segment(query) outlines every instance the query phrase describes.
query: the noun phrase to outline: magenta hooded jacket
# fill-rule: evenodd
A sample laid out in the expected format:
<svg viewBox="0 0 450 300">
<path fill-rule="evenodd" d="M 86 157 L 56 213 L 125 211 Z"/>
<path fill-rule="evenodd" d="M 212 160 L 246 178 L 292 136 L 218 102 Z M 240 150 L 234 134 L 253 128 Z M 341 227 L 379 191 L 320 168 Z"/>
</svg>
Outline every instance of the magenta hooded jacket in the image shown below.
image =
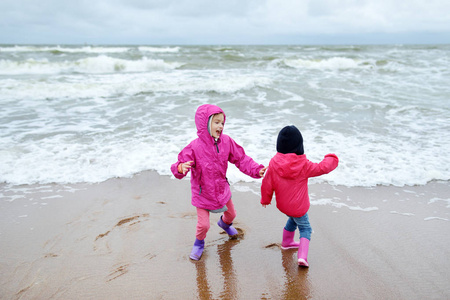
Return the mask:
<svg viewBox="0 0 450 300">
<path fill-rule="evenodd" d="M 284 154 L 277 152 L 270 162 L 261 185 L 261 204 L 266 205 L 270 204 L 274 192 L 276 197 L 276 205 L 279 210 L 290 217 L 302 217 L 309 211 L 310 203 L 308 192 L 308 178 L 318 176 L 329 173 L 337 167 L 339 162 L 338 157 L 334 154 L 327 154 L 320 163 L 314 163 L 308 160 L 306 155 L 298 155 L 294 153 Z"/>
<path fill-rule="evenodd" d="M 259 172 L 264 166 L 256 163 L 252 158 L 246 155 L 244 149 L 239 145 L 230 137 L 222 133 L 217 141 L 211 136 L 208 130 L 208 124 L 210 116 L 214 114 L 223 113 L 225 123 L 226 117 L 222 109 L 214 105 L 206 104 L 200 106 L 197 110 L 195 116 L 195 122 L 197 129 L 198 138 L 194 140 L 179 153 L 177 162 L 171 166 L 171 170 L 176 178 L 181 179 L 186 175 L 178 172 L 178 164 L 193 160 L 190 171 L 191 173 L 191 182 L 192 206 L 209 210 L 215 210 L 224 207 L 231 198 L 231 192 L 228 181 L 226 177 L 228 162 L 235 164 L 238 169 L 245 174 L 255 178 L 260 178 Z"/>
</svg>

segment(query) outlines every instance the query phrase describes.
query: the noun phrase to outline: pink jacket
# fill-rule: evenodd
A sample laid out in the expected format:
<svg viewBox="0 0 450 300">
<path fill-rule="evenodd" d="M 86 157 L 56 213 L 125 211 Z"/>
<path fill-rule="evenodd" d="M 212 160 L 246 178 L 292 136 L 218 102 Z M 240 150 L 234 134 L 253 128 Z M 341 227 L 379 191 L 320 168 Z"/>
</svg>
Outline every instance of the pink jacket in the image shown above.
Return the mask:
<svg viewBox="0 0 450 300">
<path fill-rule="evenodd" d="M 208 125 L 209 117 L 214 114 L 220 113 L 224 114 L 224 122 L 226 119 L 223 110 L 215 105 L 206 104 L 198 107 L 195 117 L 198 138 L 194 140 L 181 151 L 178 156 L 178 161 L 171 166 L 171 170 L 176 178 L 181 179 L 186 175 L 178 173 L 178 164 L 189 161 L 193 161 L 191 168 L 191 181 L 192 203 L 195 207 L 211 210 L 222 208 L 231 198 L 231 191 L 226 176 L 228 162 L 235 164 L 240 171 L 254 178 L 260 178 L 259 172 L 264 166 L 256 163 L 253 159 L 246 155 L 243 148 L 239 145 L 230 137 L 222 133 L 217 143 L 208 131 Z"/>
<path fill-rule="evenodd" d="M 310 205 L 308 190 L 308 178 L 318 176 L 329 173 L 338 166 L 338 157 L 334 154 L 327 154 L 320 163 L 314 163 L 308 160 L 305 155 L 298 155 L 294 153 L 284 154 L 277 152 L 270 162 L 261 186 L 261 204 L 266 205 L 271 203 L 273 193 L 275 192 L 277 208 L 285 214 L 291 217 L 301 217 L 308 212 Z"/>
</svg>

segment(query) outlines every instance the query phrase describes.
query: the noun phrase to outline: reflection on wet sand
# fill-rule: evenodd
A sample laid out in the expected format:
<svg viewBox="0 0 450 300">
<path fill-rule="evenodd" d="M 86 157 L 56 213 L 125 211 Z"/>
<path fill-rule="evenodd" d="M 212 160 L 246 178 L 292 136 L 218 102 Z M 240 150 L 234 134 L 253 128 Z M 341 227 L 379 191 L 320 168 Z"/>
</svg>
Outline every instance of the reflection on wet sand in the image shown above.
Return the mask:
<svg viewBox="0 0 450 300">
<path fill-rule="evenodd" d="M 238 292 L 236 282 L 237 284 L 236 274 L 233 267 L 233 261 L 231 255 L 231 249 L 240 242 L 240 239 L 236 239 L 232 240 L 231 239 L 218 246 L 217 250 L 219 257 L 219 261 L 222 272 L 222 275 L 224 279 L 224 289 L 220 296 L 221 299 L 237 299 Z"/>
<path fill-rule="evenodd" d="M 231 256 L 231 249 L 240 242 L 240 239 L 230 239 L 217 246 L 217 252 L 219 256 L 219 263 L 224 282 L 223 290 L 220 294 L 220 299 L 238 299 L 238 292 L 236 274 L 234 270 L 232 257 Z M 195 262 L 197 274 L 197 284 L 198 298 L 203 300 L 214 299 L 213 294 L 211 291 L 206 270 L 206 257 L 204 257 L 199 261 Z"/>
<path fill-rule="evenodd" d="M 219 260 L 220 269 L 223 280 L 223 284 L 222 291 L 217 295 L 217 291 L 212 291 L 211 287 L 216 285 L 212 285 L 208 282 L 207 265 L 208 256 L 204 256 L 200 261 L 194 262 L 196 269 L 196 275 L 198 299 L 206 300 L 217 299 L 238 299 L 241 293 L 237 276 L 233 263 L 233 259 L 231 253 L 232 248 L 236 245 L 240 243 L 241 239 L 234 240 L 230 239 L 217 246 L 217 252 Z M 284 284 L 280 286 L 281 290 L 275 298 L 282 299 L 306 299 L 311 298 L 311 285 L 308 278 L 308 268 L 299 268 L 296 257 L 297 252 L 295 249 L 289 250 L 280 250 L 282 261 L 282 265 L 284 272 Z M 260 299 L 272 299 L 269 295 L 265 295 Z"/>
<path fill-rule="evenodd" d="M 306 299 L 310 298 L 310 291 L 311 293 L 310 284 L 308 278 L 308 268 L 301 268 L 298 266 L 296 257 L 297 253 L 296 248 L 291 250 L 281 250 L 282 254 L 282 265 L 285 272 L 285 277 L 284 290 L 282 293 L 282 299 Z"/>
<path fill-rule="evenodd" d="M 194 262 L 196 268 L 197 274 L 196 278 L 197 284 L 198 299 L 205 300 L 213 299 L 211 290 L 208 282 L 207 277 L 205 262 L 205 257 L 204 257 L 198 261 Z"/>
</svg>

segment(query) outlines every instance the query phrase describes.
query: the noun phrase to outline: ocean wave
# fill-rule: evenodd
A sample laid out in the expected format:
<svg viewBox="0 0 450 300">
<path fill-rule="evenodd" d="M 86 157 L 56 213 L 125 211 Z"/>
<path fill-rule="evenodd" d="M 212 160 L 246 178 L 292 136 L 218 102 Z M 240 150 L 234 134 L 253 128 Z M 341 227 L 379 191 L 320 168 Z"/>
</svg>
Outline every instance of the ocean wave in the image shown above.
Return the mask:
<svg viewBox="0 0 450 300">
<path fill-rule="evenodd" d="M 125 72 L 140 72 L 157 71 L 172 70 L 180 67 L 184 64 L 176 62 L 166 62 L 161 59 L 151 59 L 144 57 L 139 60 L 129 60 L 111 57 L 104 55 L 100 55 L 95 57 L 88 57 L 73 61 L 50 61 L 46 58 L 40 59 L 35 59 L 31 58 L 22 61 L 0 60 L 0 74 L 5 75 L 36 74 L 50 74 L 83 73 L 91 74 Z"/>
<path fill-rule="evenodd" d="M 150 79 L 137 77 L 127 82 L 121 82 L 121 76 L 116 76 L 102 87 L 111 97 L 100 95 L 83 98 L 83 89 L 61 87 L 54 97 L 33 98 L 22 94 L 17 100 L 10 103 L 1 102 L 7 107 L 0 114 L 3 124 L 0 140 L 0 181 L 12 184 L 98 182 L 115 177 L 126 177 L 145 170 L 154 170 L 163 175 L 171 175 L 169 165 L 175 161 L 179 151 L 195 137 L 195 127 L 193 123 L 195 108 L 205 100 L 203 91 L 220 88 L 221 81 L 207 83 L 200 81 L 196 86 L 179 86 L 176 81 L 153 86 Z M 447 118 L 444 109 L 427 109 L 411 106 L 388 106 L 376 109 L 378 113 L 387 110 L 382 117 L 385 125 L 370 129 L 372 125 L 345 117 L 338 119 L 349 110 L 334 106 L 335 114 L 328 112 L 329 124 L 316 122 L 321 112 L 310 113 L 309 102 L 305 100 L 297 107 L 291 103 L 264 109 L 265 102 L 250 106 L 247 100 L 240 100 L 244 93 L 225 94 L 220 104 L 228 115 L 225 133 L 231 135 L 255 161 L 267 165 L 275 152 L 277 131 L 287 124 L 297 124 L 302 131 L 307 158 L 314 162 L 320 162 L 326 153 L 336 153 L 340 160 L 339 167 L 329 174 L 311 179 L 311 183 L 327 182 L 333 185 L 362 186 L 391 185 L 395 186 L 422 185 L 434 180 L 450 180 L 449 158 L 444 151 L 450 147 Z M 169 96 L 158 95 L 118 96 L 117 92 L 134 92 L 147 89 L 158 89 L 172 92 Z M 231 183 L 256 181 L 230 165 L 227 177 Z M 255 78 L 242 85 L 238 84 L 243 78 L 236 78 L 224 92 L 233 91 L 264 83 Z M 60 96 L 74 94 L 74 98 L 63 101 Z M 369 111 L 371 105 L 366 105 L 362 110 Z"/>
<path fill-rule="evenodd" d="M 195 137 L 194 113 L 199 104 L 216 103 L 227 112 L 226 134 L 230 134 L 254 160 L 267 165 L 275 152 L 277 132 L 285 125 L 296 124 L 303 133 L 308 158 L 317 163 L 326 153 L 335 152 L 340 158 L 339 169 L 310 181 L 350 186 L 403 185 L 421 185 L 433 180 L 450 180 L 450 161 L 445 149 L 450 148 L 447 71 L 449 49 L 440 47 L 441 54 L 432 49 L 431 53 L 408 48 L 399 53 L 388 54 L 389 47 L 363 47 L 357 51 L 351 49 L 339 51 L 332 47 L 328 51 L 320 47 L 214 47 L 210 46 L 150 47 L 144 45 L 116 47 L 127 52 L 105 55 L 80 53 L 56 55 L 50 51 L 59 51 L 66 46 L 35 46 L 48 52 L 28 52 L 24 47 L 1 55 L 0 66 L 0 128 L 0 181 L 17 184 L 60 182 L 98 182 L 109 178 L 129 176 L 137 172 L 152 169 L 163 175 L 170 175 L 170 167 L 182 147 Z M 254 180 L 230 165 L 228 176 L 230 183 Z"/>
<path fill-rule="evenodd" d="M 141 46 L 137 47 L 127 46 L 62 46 L 35 46 L 31 45 L 29 46 L 25 45 L 21 46 L 16 45 L 14 46 L 6 46 L 0 47 L 0 52 L 13 53 L 19 53 L 34 52 L 38 53 L 43 52 L 49 52 L 54 54 L 63 53 L 75 53 L 98 54 L 107 54 L 122 53 L 126 53 L 135 49 L 141 52 L 162 53 L 176 53 L 180 51 L 180 47 L 162 47 L 156 46 L 152 47 L 148 46 Z"/>
<path fill-rule="evenodd" d="M 155 125 L 141 125 L 146 121 L 142 118 L 134 122 L 126 121 L 113 126 L 110 120 L 101 125 L 85 124 L 66 125 L 62 128 L 55 127 L 53 133 L 49 133 L 51 127 L 42 132 L 37 123 L 33 134 L 17 134 L 15 138 L 24 141 L 19 144 L 9 141 L 0 153 L 0 165 L 2 169 L 0 181 L 13 184 L 99 182 L 116 177 L 127 177 L 144 170 L 154 170 L 163 175 L 170 175 L 170 165 L 175 162 L 178 153 L 193 137 L 195 129 L 188 126 L 178 129 L 172 137 L 168 130 L 156 130 Z M 333 185 L 372 187 L 378 185 L 402 186 L 407 185 L 424 185 L 433 180 L 450 180 L 450 173 L 443 164 L 448 164 L 448 159 L 439 165 L 439 159 L 429 160 L 426 166 L 422 166 L 422 155 L 411 155 L 402 144 L 400 147 L 387 147 L 381 152 L 369 143 L 370 138 L 362 136 L 353 138 L 332 134 L 342 141 L 334 146 L 332 141 L 322 144 L 311 141 L 311 132 L 303 131 L 305 137 L 310 138 L 305 146 L 308 152 L 307 157 L 314 162 L 320 162 L 325 153 L 335 152 L 340 158 L 339 168 L 329 174 L 311 179 L 311 183 L 327 182 Z M 251 129 L 241 129 L 235 126 L 227 131 L 245 148 L 247 154 L 260 164 L 268 165 L 270 158 L 275 152 L 272 139 Z M 231 184 L 239 182 L 257 182 L 241 172 L 231 164 L 227 176 Z M 163 112 L 162 117 L 150 123 L 158 123 L 162 126 L 169 126 L 163 119 L 170 115 Z M 82 114 L 82 110 L 77 110 L 79 114 L 94 119 L 100 119 L 87 110 Z M 108 114 L 119 117 L 126 112 L 108 112 Z M 424 156 L 428 156 L 434 149 L 427 149 Z M 181 109 L 176 105 L 170 110 L 174 112 Z M 145 117 L 149 119 L 156 118 L 153 114 Z M 151 133 L 144 134 L 142 126 Z M 405 156 L 398 151 L 408 152 Z M 355 143 L 357 139 L 362 141 Z"/>
<path fill-rule="evenodd" d="M 59 101 L 63 99 L 96 98 L 127 96 L 155 93 L 162 94 L 184 94 L 188 95 L 198 93 L 216 93 L 220 95 L 224 95 L 247 91 L 260 87 L 269 87 L 273 81 L 267 77 L 234 75 L 223 73 L 211 75 L 199 81 L 194 73 L 178 71 L 168 72 L 126 73 L 102 74 L 94 74 L 87 78 L 82 74 L 61 75 L 49 81 L 31 80 L 26 81 L 12 78 L 0 82 L 0 99 L 4 102 L 26 100 L 27 105 L 33 105 L 33 102 L 48 99 L 55 99 Z"/>
<path fill-rule="evenodd" d="M 349 69 L 364 68 L 371 67 L 373 63 L 369 63 L 366 61 L 360 61 L 360 60 L 343 57 L 334 57 L 326 59 L 284 59 L 279 62 L 291 68 L 302 69 L 304 68 L 309 69 Z"/>
<path fill-rule="evenodd" d="M 153 47 L 145 46 L 142 46 L 138 47 L 138 50 L 142 52 L 146 52 L 161 53 L 165 52 L 168 53 L 175 53 L 179 52 L 180 48 L 181 47 Z"/>
<path fill-rule="evenodd" d="M 122 47 L 124 46 L 116 47 L 106 47 L 98 46 L 100 47 L 90 46 L 73 47 L 55 46 L 19 46 L 15 46 L 5 47 L 0 47 L 0 52 L 41 52 L 64 53 L 108 53 L 123 53 L 129 51 L 131 47 Z"/>
<path fill-rule="evenodd" d="M 171 175 L 169 166 L 176 161 L 177 153 L 196 136 L 192 118 L 196 104 L 185 114 L 178 114 L 188 106 L 181 101 L 162 104 L 151 100 L 133 100 L 126 98 L 106 106 L 103 99 L 82 101 L 73 108 L 73 101 L 65 101 L 63 110 L 55 111 L 48 105 L 27 106 L 36 119 L 32 121 L 26 116 L 20 120 L 14 117 L 14 121 L 4 126 L 4 137 L 0 137 L 0 164 L 1 168 L 0 181 L 13 184 L 99 182 L 115 177 L 126 177 L 144 170 L 154 170 L 163 175 Z M 308 158 L 314 162 L 320 162 L 327 153 L 336 153 L 340 160 L 339 168 L 329 174 L 311 179 L 311 183 L 327 182 L 334 185 L 361 186 L 391 185 L 395 186 L 414 185 L 423 185 L 432 180 L 450 180 L 449 160 L 442 149 L 448 149 L 449 143 L 446 134 L 437 132 L 427 137 L 432 142 L 420 145 L 420 156 L 415 145 L 421 133 L 414 134 L 408 133 L 409 139 L 395 134 L 375 134 L 363 130 L 349 134 L 341 133 L 333 129 L 325 130 L 311 124 L 301 126 Z M 267 165 L 275 152 L 276 133 L 283 125 L 291 123 L 286 114 L 277 117 L 278 111 L 259 120 L 254 113 L 244 114 L 245 119 L 237 118 L 243 107 L 237 107 L 233 110 L 228 109 L 227 114 L 231 119 L 227 121 L 226 133 L 231 135 L 255 161 Z M 227 176 L 231 183 L 256 181 L 241 172 L 231 164 Z M 176 115 L 177 122 L 175 128 L 169 120 Z M 426 164 L 422 161 L 426 156 Z"/>
</svg>

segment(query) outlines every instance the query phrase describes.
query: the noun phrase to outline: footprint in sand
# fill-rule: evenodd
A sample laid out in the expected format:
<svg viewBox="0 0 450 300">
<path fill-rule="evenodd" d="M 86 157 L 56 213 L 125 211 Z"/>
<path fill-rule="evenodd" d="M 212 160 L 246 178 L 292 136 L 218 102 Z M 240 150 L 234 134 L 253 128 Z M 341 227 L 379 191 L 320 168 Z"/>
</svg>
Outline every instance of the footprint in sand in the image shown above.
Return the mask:
<svg viewBox="0 0 450 300">
<path fill-rule="evenodd" d="M 46 253 L 44 256 L 44 258 L 54 258 L 60 256 L 58 254 L 52 253 Z"/>
<path fill-rule="evenodd" d="M 112 227 L 112 229 L 98 235 L 95 239 L 94 243 L 97 243 L 97 241 L 102 239 L 109 235 L 112 231 L 119 227 L 122 227 L 126 225 L 130 227 L 139 223 L 142 221 L 146 221 L 149 216 L 149 214 L 140 214 L 142 215 L 137 215 L 130 217 L 125 218 L 117 222 L 117 224 Z M 110 248 L 107 242 L 106 243 L 106 247 L 109 252 Z M 94 245 L 94 249 L 95 251 L 98 249 L 97 245 Z"/>
<path fill-rule="evenodd" d="M 269 249 L 267 248 L 277 248 L 281 249 L 281 245 L 277 243 L 272 243 L 268 245 L 263 248 Z"/>
<path fill-rule="evenodd" d="M 121 276 L 122 276 L 129 272 L 128 271 L 129 264 L 123 264 L 114 268 L 114 269 L 107 277 L 106 282 L 109 282 L 116 279 Z"/>
<path fill-rule="evenodd" d="M 141 214 L 143 215 L 138 215 L 131 217 L 126 218 L 121 220 L 110 230 L 102 234 L 99 234 L 96 238 L 95 240 L 97 240 L 106 236 L 115 228 L 118 227 L 123 226 L 123 225 L 131 222 L 132 223 L 128 225 L 131 226 L 141 222 L 140 218 L 146 217 L 145 218 L 149 217 L 149 214 Z"/>
</svg>

